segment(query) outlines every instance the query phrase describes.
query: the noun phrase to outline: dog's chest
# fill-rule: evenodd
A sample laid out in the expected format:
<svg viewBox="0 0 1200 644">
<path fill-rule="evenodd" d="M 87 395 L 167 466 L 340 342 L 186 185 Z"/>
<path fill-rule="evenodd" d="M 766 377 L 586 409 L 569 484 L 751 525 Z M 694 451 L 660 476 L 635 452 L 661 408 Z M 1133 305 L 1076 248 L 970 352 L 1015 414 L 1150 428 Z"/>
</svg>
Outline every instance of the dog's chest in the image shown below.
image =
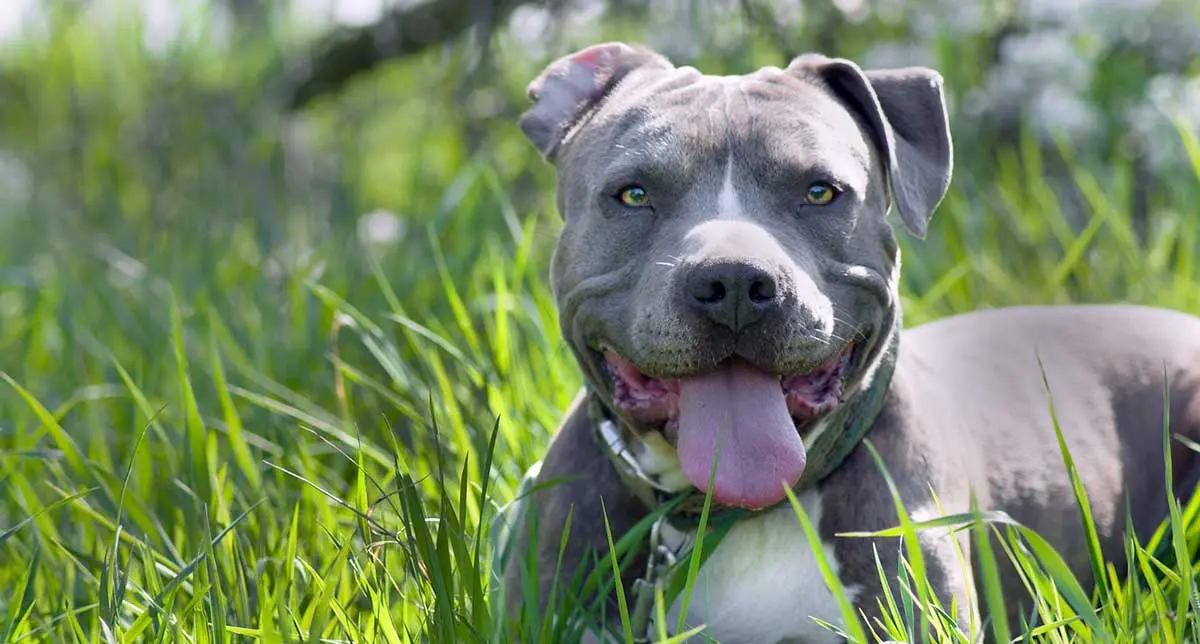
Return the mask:
<svg viewBox="0 0 1200 644">
<path fill-rule="evenodd" d="M 792 643 L 817 644 L 840 642 L 842 638 L 815 622 L 814 617 L 833 624 L 841 624 L 839 609 L 821 574 L 817 560 L 790 503 L 767 514 L 735 525 L 698 573 L 688 609 L 687 628 L 704 625 L 707 636 L 723 644 L 753 643 L 760 644 Z M 798 498 L 813 524 L 818 526 L 822 512 L 819 494 L 807 491 Z M 838 568 L 831 544 L 821 544 L 825 557 L 835 572 Z M 676 625 L 682 601 L 678 599 L 668 614 L 670 626 Z"/>
</svg>

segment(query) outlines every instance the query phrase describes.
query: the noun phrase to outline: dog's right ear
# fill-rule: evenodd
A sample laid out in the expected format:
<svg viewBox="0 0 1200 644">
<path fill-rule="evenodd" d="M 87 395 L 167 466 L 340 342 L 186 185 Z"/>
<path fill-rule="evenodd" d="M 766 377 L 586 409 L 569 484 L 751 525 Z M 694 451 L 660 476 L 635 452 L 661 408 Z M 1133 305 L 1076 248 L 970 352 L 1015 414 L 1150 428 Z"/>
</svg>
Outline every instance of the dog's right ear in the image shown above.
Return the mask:
<svg viewBox="0 0 1200 644">
<path fill-rule="evenodd" d="M 611 42 L 591 46 L 553 62 L 528 87 L 528 97 L 535 104 L 520 118 L 520 128 L 547 160 L 552 160 L 557 149 L 574 127 L 580 123 L 634 70 L 646 67 L 668 70 L 673 68 L 672 64 L 663 56 L 649 49 L 618 42 Z"/>
<path fill-rule="evenodd" d="M 944 197 L 952 178 L 953 150 L 941 75 L 933 69 L 921 67 L 864 71 L 850 60 L 829 58 L 818 54 L 806 54 L 793 59 L 787 70 L 820 78 L 848 107 L 865 121 L 886 161 L 891 190 L 903 223 L 914 236 L 924 239 L 931 216 Z"/>
</svg>

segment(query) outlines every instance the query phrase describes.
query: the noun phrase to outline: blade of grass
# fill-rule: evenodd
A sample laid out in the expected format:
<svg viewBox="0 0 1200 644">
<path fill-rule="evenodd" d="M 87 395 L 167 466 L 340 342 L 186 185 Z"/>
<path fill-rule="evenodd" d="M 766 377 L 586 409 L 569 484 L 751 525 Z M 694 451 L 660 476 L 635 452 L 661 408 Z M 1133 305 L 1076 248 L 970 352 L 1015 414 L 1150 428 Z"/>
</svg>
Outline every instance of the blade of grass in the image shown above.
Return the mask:
<svg viewBox="0 0 1200 644">
<path fill-rule="evenodd" d="M 826 586 L 833 595 L 842 615 L 844 628 L 853 639 L 852 641 L 866 642 L 866 635 L 854 607 L 847 594 L 844 586 L 825 555 L 825 546 L 822 542 L 805 510 L 791 489 L 786 489 L 787 498 L 804 531 L 810 550 L 814 557 Z"/>
<path fill-rule="evenodd" d="M 1072 489 L 1083 526 L 1087 549 L 1094 579 L 1098 582 L 1096 588 L 1102 602 L 1108 602 L 1107 588 L 1104 582 L 1104 559 L 1094 518 L 1091 511 L 1091 505 L 1062 430 L 1053 400 L 1053 392 L 1040 353 L 1034 352 L 1046 397 L 1046 401 L 1050 419 Z"/>
<path fill-rule="evenodd" d="M 4 628 L 0 632 L 0 644 L 9 644 L 20 630 L 31 612 L 36 598 L 36 589 L 35 584 L 40 564 L 41 549 L 35 543 L 23 578 L 20 584 L 13 588 L 13 597 L 20 596 L 19 600 L 10 604 L 9 616 L 5 621 Z"/>
<path fill-rule="evenodd" d="M 612 534 L 611 527 L 603 499 L 601 499 L 601 507 L 604 520 L 606 541 L 608 546 L 608 553 L 607 558 L 611 565 L 613 577 L 617 580 L 621 580 L 621 571 Z M 634 637 L 623 584 L 618 581 L 616 585 L 616 595 L 621 625 L 627 642 L 633 641 Z M 643 637 L 640 633 L 637 637 Z"/>
</svg>

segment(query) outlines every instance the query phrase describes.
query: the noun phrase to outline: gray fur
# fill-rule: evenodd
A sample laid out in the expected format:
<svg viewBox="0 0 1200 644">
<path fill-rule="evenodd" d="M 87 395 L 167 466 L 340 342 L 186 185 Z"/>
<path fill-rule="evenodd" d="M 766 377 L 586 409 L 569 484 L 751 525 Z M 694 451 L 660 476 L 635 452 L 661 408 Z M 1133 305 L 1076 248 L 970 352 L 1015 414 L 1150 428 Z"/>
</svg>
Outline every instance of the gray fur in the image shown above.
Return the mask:
<svg viewBox="0 0 1200 644">
<path fill-rule="evenodd" d="M 600 402 L 610 404 L 612 392 L 597 349 L 611 346 L 651 377 L 676 378 L 696 374 L 734 355 L 774 373 L 800 372 L 825 362 L 850 340 L 861 343 L 860 373 L 880 358 L 884 331 L 898 318 L 898 246 L 886 216 L 893 199 L 909 232 L 921 237 L 951 178 L 952 155 L 939 74 L 926 68 L 863 71 L 850 62 L 808 54 L 783 69 L 765 68 L 743 76 L 709 77 L 643 49 L 610 43 L 557 61 L 532 85 L 535 102 L 521 127 L 558 170 L 558 207 L 565 221 L 552 262 L 552 281 L 564 336 Z M 1044 364 L 1061 426 L 1095 512 L 1104 552 L 1122 571 L 1125 507 L 1133 508 L 1134 527 L 1145 536 L 1164 515 L 1166 497 L 1162 454 L 1163 387 L 1168 388 L 1171 432 L 1200 440 L 1200 318 L 1132 305 L 1012 308 L 967 314 L 904 331 L 887 404 L 867 436 L 879 450 L 909 510 L 930 507 L 932 489 L 947 513 L 965 512 L 972 489 L 985 508 L 1005 511 L 1048 538 L 1084 582 L 1091 581 L 1080 521 L 1053 431 L 1037 358 Z M 589 553 L 605 552 L 604 508 L 616 538 L 648 511 L 624 485 L 599 447 L 581 398 L 552 441 L 538 480 L 547 486 L 532 496 L 538 573 L 532 578 L 517 557 L 505 572 L 511 607 L 519 608 L 523 582 L 534 584 L 544 608 L 554 581 L 591 568 Z M 861 446 L 818 487 L 825 511 L 818 529 L 834 545 L 843 583 L 861 588 L 856 606 L 874 616 L 880 589 L 870 540 L 835 538 L 836 533 L 891 527 L 897 523 L 892 501 L 869 452 Z M 777 287 L 776 300 L 749 323 L 698 310 L 687 294 L 697 275 L 718 265 L 767 272 Z M 935 590 L 945 605 L 957 597 L 962 624 L 980 618 L 978 604 L 968 600 L 974 573 L 959 566 L 949 537 L 928 536 L 922 543 Z M 1172 450 L 1179 496 L 1189 494 L 1200 472 L 1196 455 L 1177 445 Z M 847 190 L 827 206 L 801 205 L 807 185 L 829 179 Z M 1030 606 L 1018 578 L 1004 570 L 1012 621 L 1018 622 Z M 629 209 L 613 196 L 631 182 L 645 187 L 654 203 L 652 209 Z M 896 543 L 881 539 L 878 550 L 894 580 Z M 555 571 L 563 525 L 571 517 L 562 570 Z M 617 414 L 630 438 L 643 431 L 636 420 Z M 518 553 L 529 547 L 530 529 L 517 528 Z"/>
</svg>

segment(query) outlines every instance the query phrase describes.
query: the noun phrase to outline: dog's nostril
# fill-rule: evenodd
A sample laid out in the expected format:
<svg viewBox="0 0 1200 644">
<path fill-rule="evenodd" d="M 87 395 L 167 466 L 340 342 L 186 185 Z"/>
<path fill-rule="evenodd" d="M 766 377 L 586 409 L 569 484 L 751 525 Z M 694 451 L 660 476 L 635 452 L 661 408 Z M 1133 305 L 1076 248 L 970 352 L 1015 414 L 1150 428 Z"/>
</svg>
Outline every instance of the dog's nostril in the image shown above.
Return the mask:
<svg viewBox="0 0 1200 644">
<path fill-rule="evenodd" d="M 705 304 L 716 304 L 722 302 L 726 296 L 726 286 L 722 281 L 716 280 L 712 280 L 702 285 L 694 292 L 694 298 L 699 302 Z"/>
<path fill-rule="evenodd" d="M 774 281 L 769 279 L 755 279 L 750 285 L 748 292 L 748 296 L 752 302 L 759 303 L 764 303 L 772 301 L 776 296 L 776 290 Z"/>
</svg>

